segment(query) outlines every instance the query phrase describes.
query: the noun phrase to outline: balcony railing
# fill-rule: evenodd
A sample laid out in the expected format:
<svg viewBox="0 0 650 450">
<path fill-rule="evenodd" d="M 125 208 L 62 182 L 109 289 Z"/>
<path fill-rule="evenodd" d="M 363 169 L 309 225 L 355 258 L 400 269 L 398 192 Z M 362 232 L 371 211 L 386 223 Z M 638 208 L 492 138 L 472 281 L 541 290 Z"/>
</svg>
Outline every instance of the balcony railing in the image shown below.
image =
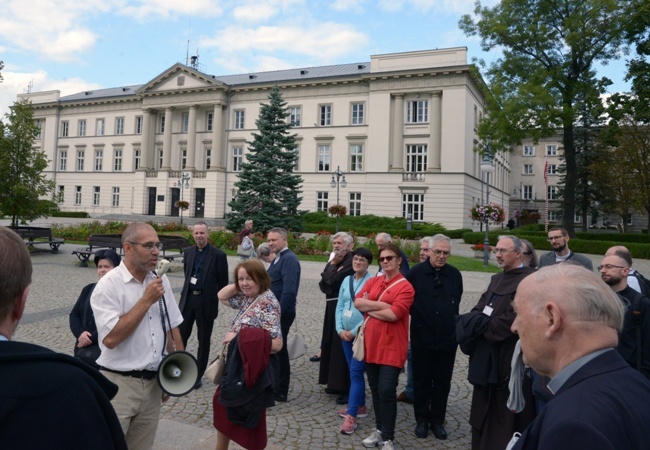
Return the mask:
<svg viewBox="0 0 650 450">
<path fill-rule="evenodd" d="M 426 173 L 410 172 L 404 172 L 402 176 L 403 181 L 422 182 L 426 182 Z"/>
</svg>

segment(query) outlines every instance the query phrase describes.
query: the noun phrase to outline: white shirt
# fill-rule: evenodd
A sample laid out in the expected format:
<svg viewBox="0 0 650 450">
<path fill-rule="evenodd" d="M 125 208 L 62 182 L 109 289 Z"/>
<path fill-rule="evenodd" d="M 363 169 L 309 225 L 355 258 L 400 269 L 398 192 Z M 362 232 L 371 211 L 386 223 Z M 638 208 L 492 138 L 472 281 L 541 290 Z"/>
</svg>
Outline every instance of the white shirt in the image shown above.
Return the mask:
<svg viewBox="0 0 650 450">
<path fill-rule="evenodd" d="M 119 371 L 144 370 L 157 370 L 162 358 L 163 347 L 165 340 L 161 318 L 161 310 L 162 302 L 156 302 L 150 308 L 131 336 L 112 349 L 104 347 L 103 340 L 114 328 L 121 316 L 125 314 L 132 309 L 143 295 L 147 284 L 155 279 L 155 275 L 150 271 L 142 284 L 132 276 L 125 264 L 122 263 L 102 277 L 97 284 L 91 296 L 91 303 L 98 331 L 101 354 L 97 361 L 100 366 Z M 169 280 L 163 275 L 164 298 L 167 306 L 172 329 L 180 325 L 183 319 L 173 294 Z"/>
</svg>

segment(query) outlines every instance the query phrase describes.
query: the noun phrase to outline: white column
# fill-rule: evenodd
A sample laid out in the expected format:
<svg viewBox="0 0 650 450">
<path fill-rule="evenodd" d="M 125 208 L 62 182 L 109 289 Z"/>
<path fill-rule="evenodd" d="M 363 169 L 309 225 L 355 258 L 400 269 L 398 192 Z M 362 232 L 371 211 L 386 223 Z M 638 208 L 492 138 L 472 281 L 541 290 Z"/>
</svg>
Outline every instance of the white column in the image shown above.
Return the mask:
<svg viewBox="0 0 650 450">
<path fill-rule="evenodd" d="M 222 148 L 223 112 L 222 105 L 219 103 L 214 105 L 212 141 L 212 155 L 215 167 L 220 168 L 225 168 L 225 157 L 224 152 L 226 151 Z"/>
<path fill-rule="evenodd" d="M 156 166 L 152 165 L 153 162 L 153 152 L 151 146 L 151 126 L 150 122 L 151 118 L 151 109 L 144 109 L 143 112 L 142 135 L 141 144 L 141 168 L 152 169 Z"/>
<path fill-rule="evenodd" d="M 171 169 L 172 143 L 172 117 L 173 107 L 165 107 L 165 123 L 163 143 L 163 165 L 160 169 L 167 170 Z"/>
<path fill-rule="evenodd" d="M 442 92 L 431 92 L 430 124 L 429 127 L 430 128 L 429 157 L 428 171 L 437 172 L 441 172 L 441 120 L 442 116 L 441 105 L 441 100 Z"/>
<path fill-rule="evenodd" d="M 191 105 L 189 111 L 189 116 L 187 147 L 187 161 L 186 168 L 189 170 L 193 170 L 195 167 L 196 139 L 196 119 L 197 105 Z"/>
<path fill-rule="evenodd" d="M 403 140 L 404 118 L 404 94 L 394 94 L 394 103 L 392 131 L 393 131 L 392 142 L 391 164 L 390 171 L 403 171 Z"/>
</svg>

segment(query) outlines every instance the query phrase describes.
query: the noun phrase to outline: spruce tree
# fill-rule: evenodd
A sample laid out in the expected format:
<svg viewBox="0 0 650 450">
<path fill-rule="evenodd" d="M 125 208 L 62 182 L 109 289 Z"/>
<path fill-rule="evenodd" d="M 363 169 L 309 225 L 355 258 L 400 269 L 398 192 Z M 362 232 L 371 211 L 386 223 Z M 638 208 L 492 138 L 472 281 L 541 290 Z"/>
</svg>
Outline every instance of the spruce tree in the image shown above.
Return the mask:
<svg viewBox="0 0 650 450">
<path fill-rule="evenodd" d="M 302 199 L 301 194 L 302 177 L 293 172 L 298 159 L 295 134 L 290 134 L 292 124 L 287 121 L 289 115 L 279 87 L 275 86 L 269 94 L 269 103 L 261 105 L 260 114 L 255 123 L 260 133 L 253 133 L 253 140 L 248 142 L 248 151 L 239 176 L 239 180 L 234 184 L 237 191 L 234 199 L 229 203 L 232 211 L 228 216 L 228 228 L 238 231 L 243 227 L 245 220 L 252 219 L 254 223 L 254 230 L 265 232 L 274 227 L 281 227 L 298 232 L 302 226 L 301 213 L 298 209 Z"/>
</svg>

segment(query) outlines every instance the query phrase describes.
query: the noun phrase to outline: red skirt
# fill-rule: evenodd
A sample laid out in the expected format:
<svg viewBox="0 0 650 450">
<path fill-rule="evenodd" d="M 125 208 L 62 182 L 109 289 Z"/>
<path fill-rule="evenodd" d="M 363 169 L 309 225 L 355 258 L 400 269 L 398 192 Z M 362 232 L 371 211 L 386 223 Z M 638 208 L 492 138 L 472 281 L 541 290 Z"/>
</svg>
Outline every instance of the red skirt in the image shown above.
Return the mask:
<svg viewBox="0 0 650 450">
<path fill-rule="evenodd" d="M 226 409 L 223 405 L 219 403 L 218 399 L 220 391 L 220 387 L 218 387 L 213 398 L 213 424 L 216 429 L 234 442 L 248 450 L 262 450 L 266 448 L 267 442 L 266 416 L 264 411 L 258 425 L 254 428 L 244 428 L 235 424 L 228 419 Z"/>
</svg>

